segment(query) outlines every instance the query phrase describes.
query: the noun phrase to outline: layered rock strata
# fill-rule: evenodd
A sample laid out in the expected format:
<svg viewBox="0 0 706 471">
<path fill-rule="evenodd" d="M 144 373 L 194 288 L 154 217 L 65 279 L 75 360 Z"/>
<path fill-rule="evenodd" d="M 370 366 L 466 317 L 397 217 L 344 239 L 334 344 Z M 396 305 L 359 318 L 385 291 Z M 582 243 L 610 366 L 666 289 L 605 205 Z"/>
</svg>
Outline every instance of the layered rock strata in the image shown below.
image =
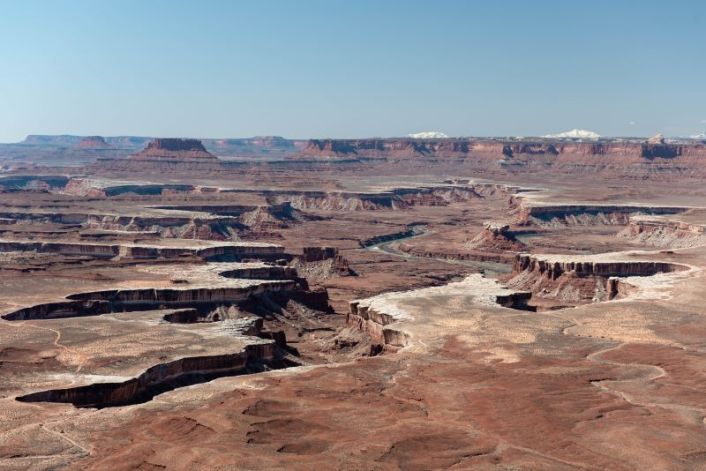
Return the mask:
<svg viewBox="0 0 706 471">
<path fill-rule="evenodd" d="M 332 158 L 353 158 L 384 159 L 425 157 L 441 159 L 491 156 L 512 158 L 521 155 L 545 155 L 568 160 L 578 160 L 582 157 L 600 158 L 609 155 L 633 160 L 650 159 L 673 159 L 677 157 L 691 157 L 706 158 L 706 146 L 699 144 L 666 144 L 662 142 L 624 142 L 616 141 L 594 142 L 571 142 L 550 139 L 518 141 L 510 141 L 476 138 L 421 139 L 403 138 L 391 138 L 389 139 L 338 139 L 310 140 L 300 154 L 301 157 Z"/>
</svg>

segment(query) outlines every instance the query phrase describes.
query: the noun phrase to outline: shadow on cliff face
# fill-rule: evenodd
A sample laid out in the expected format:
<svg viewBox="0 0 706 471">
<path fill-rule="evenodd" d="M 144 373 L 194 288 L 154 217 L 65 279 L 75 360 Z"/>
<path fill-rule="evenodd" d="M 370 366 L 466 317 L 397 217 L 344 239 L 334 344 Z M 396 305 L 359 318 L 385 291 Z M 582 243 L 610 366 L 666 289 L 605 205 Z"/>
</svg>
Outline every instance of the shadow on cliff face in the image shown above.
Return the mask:
<svg viewBox="0 0 706 471">
<path fill-rule="evenodd" d="M 48 390 L 17 397 L 20 402 L 47 402 L 70 403 L 77 407 L 90 408 L 116 407 L 147 402 L 159 394 L 179 388 L 202 383 L 223 377 L 253 374 L 290 367 L 329 362 L 371 355 L 374 350 L 365 336 L 337 329 L 330 313 L 317 307 L 327 308 L 326 300 L 312 292 L 303 297 L 282 293 L 252 297 L 238 304 L 204 305 L 171 311 L 161 318 L 167 322 L 186 324 L 209 322 L 229 324 L 228 330 L 237 330 L 241 336 L 255 337 L 242 351 L 219 355 L 186 357 L 152 366 L 136 377 L 120 383 L 96 383 L 73 388 Z"/>
<path fill-rule="evenodd" d="M 70 403 L 79 408 L 100 408 L 123 406 L 144 403 L 151 400 L 157 395 L 179 388 L 202 383 L 223 377 L 244 375 L 285 368 L 298 365 L 278 352 L 273 343 L 248 345 L 243 352 L 232 354 L 183 358 L 172 362 L 160 364 L 150 368 L 137 377 L 121 383 L 97 383 L 85 386 L 65 389 L 55 389 L 21 396 L 16 398 L 19 402 L 45 402 Z"/>
</svg>

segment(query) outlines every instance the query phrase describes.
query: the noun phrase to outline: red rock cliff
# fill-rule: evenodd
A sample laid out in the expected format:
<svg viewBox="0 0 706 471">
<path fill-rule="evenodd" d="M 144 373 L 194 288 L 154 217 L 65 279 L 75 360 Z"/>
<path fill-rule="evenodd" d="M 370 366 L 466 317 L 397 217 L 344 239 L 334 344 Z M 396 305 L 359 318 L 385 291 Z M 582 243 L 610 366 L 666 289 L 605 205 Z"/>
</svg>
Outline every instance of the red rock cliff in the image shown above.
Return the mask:
<svg viewBox="0 0 706 471">
<path fill-rule="evenodd" d="M 491 139 L 470 139 L 466 138 L 430 139 L 392 138 L 389 139 L 370 139 L 338 140 L 334 139 L 310 140 L 299 156 L 300 158 L 369 159 L 395 160 L 413 158 L 417 160 L 458 159 L 496 162 L 500 159 L 512 161 L 513 157 L 519 161 L 536 158 L 549 165 L 593 165 L 610 166 L 657 162 L 667 163 L 671 160 L 678 159 L 693 166 L 706 160 L 706 144 L 672 144 L 660 142 L 624 142 L 616 141 L 594 142 L 570 142 L 558 140 L 546 140 L 506 141 Z"/>
</svg>

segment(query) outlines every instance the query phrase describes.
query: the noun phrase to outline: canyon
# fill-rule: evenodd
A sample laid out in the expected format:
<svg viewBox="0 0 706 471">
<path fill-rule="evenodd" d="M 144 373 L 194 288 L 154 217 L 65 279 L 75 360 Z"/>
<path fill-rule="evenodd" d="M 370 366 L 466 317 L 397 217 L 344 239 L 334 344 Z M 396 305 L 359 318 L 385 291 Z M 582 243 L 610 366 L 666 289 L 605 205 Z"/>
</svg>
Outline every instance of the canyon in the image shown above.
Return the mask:
<svg viewBox="0 0 706 471">
<path fill-rule="evenodd" d="M 700 469 L 706 456 L 706 405 L 700 391 L 705 375 L 706 190 L 703 185 L 706 146 L 699 140 L 629 139 L 485 138 L 287 139 L 276 137 L 213 139 L 34 135 L 0 150 L 0 469 L 367 469 Z"/>
</svg>

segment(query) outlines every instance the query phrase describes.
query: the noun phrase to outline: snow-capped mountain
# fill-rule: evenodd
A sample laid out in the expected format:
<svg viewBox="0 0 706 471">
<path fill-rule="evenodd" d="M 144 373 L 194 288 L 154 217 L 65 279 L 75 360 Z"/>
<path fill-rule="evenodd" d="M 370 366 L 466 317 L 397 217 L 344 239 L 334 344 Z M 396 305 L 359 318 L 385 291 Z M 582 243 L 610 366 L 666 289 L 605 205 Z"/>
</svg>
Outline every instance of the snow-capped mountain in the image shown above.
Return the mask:
<svg viewBox="0 0 706 471">
<path fill-rule="evenodd" d="M 441 132 L 435 131 L 425 131 L 416 133 L 408 134 L 408 137 L 416 139 L 435 139 L 448 138 L 449 136 Z"/>
<path fill-rule="evenodd" d="M 542 136 L 546 138 L 561 139 L 578 139 L 595 140 L 600 138 L 601 136 L 594 132 L 586 130 L 580 129 L 571 129 L 573 130 L 563 132 L 556 134 L 551 134 Z"/>
<path fill-rule="evenodd" d="M 706 140 L 706 132 L 705 132 L 703 133 L 702 133 L 690 136 L 691 139 L 702 140 Z"/>
</svg>

